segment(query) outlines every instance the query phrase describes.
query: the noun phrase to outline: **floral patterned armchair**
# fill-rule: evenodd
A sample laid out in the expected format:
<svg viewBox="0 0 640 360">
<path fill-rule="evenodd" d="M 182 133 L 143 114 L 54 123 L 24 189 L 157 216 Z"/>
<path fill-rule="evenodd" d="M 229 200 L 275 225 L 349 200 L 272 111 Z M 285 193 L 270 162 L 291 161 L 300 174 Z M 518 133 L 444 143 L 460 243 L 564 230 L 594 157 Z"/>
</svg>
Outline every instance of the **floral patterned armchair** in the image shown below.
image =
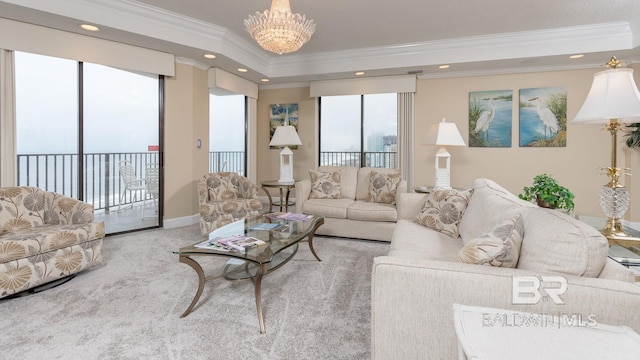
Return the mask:
<svg viewBox="0 0 640 360">
<path fill-rule="evenodd" d="M 219 227 L 241 219 L 260 214 L 264 204 L 257 198 L 258 190 L 257 186 L 245 177 L 232 172 L 218 172 L 205 174 L 198 182 L 197 185 L 200 208 L 200 225 L 202 236 L 206 235 L 215 229 Z"/>
<path fill-rule="evenodd" d="M 25 187 L 0 187 L 0 298 L 4 297 L 71 275 L 102 262 L 102 249 L 105 232 L 104 222 L 94 222 L 94 209 L 92 205 L 66 196 L 37 188 Z"/>
</svg>

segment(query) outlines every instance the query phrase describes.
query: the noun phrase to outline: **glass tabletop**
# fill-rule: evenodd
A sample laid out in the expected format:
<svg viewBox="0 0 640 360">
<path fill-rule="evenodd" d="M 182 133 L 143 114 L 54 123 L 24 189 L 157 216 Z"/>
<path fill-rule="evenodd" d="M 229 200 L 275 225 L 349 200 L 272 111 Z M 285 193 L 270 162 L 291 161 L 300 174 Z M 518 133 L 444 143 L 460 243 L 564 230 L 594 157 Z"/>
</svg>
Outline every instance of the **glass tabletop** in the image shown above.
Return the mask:
<svg viewBox="0 0 640 360">
<path fill-rule="evenodd" d="M 269 263 L 279 258 L 278 254 L 284 250 L 295 245 L 306 237 L 324 220 L 324 216 L 306 215 L 302 218 L 303 214 L 281 213 L 270 213 L 237 221 L 214 230 L 208 237 L 209 242 L 219 238 L 227 238 L 239 234 L 262 240 L 265 244 L 246 249 L 245 252 L 220 250 L 195 247 L 208 239 L 204 237 L 194 244 L 183 247 L 173 253 L 180 255 L 221 255 L 249 261 L 260 265 Z"/>
</svg>

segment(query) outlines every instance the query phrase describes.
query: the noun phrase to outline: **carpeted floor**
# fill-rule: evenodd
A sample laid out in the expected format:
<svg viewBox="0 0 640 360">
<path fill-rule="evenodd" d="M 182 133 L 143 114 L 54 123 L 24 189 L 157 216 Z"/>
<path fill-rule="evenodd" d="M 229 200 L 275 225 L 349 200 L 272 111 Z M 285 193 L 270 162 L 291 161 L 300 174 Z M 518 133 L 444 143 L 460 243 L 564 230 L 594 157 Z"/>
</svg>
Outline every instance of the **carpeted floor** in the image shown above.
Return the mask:
<svg viewBox="0 0 640 360">
<path fill-rule="evenodd" d="M 166 230 L 159 229 L 105 238 L 105 262 L 98 267 L 79 274 L 67 284 L 36 294 L 0 301 L 0 359 L 288 359 L 370 359 L 370 280 L 373 257 L 387 254 L 389 243 L 320 237 L 315 237 L 314 246 L 322 262 L 316 261 L 305 242 L 291 262 L 263 278 L 262 298 L 267 334 L 260 334 L 255 305 L 253 284 L 249 281 L 234 282 L 218 279 L 207 283 L 199 303 L 191 314 L 185 318 L 179 317 L 193 299 L 197 286 L 197 276 L 189 266 L 180 263 L 172 251 L 194 242 L 199 234 L 196 226 Z M 213 257 L 201 262 L 208 275 L 220 272 L 227 259 Z"/>
</svg>

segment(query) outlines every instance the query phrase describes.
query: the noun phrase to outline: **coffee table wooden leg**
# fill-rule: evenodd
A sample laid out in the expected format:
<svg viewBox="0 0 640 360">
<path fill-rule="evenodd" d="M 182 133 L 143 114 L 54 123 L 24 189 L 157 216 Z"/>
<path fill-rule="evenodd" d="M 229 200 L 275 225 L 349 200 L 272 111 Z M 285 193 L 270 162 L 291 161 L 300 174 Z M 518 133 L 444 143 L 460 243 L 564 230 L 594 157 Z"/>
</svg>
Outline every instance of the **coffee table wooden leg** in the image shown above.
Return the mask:
<svg viewBox="0 0 640 360">
<path fill-rule="evenodd" d="M 267 266 L 268 265 L 264 264 L 260 266 L 254 279 L 255 297 L 258 317 L 260 329 L 260 333 L 262 334 L 266 333 L 262 311 L 261 296 L 261 283 L 263 275 L 267 273 Z"/>
<path fill-rule="evenodd" d="M 318 261 L 322 261 L 318 256 L 315 251 L 313 247 L 313 238 L 317 229 L 322 225 L 324 224 L 324 220 L 320 221 L 318 221 L 318 222 L 308 236 L 308 243 L 311 251 L 314 256 Z"/>
<path fill-rule="evenodd" d="M 192 267 L 196 272 L 198 276 L 199 283 L 197 292 L 188 308 L 186 310 L 181 316 L 181 318 L 186 316 L 190 313 L 202 294 L 204 287 L 205 281 L 206 281 L 204 273 L 202 267 L 194 260 L 187 256 L 179 256 L 179 262 L 183 263 Z"/>
</svg>

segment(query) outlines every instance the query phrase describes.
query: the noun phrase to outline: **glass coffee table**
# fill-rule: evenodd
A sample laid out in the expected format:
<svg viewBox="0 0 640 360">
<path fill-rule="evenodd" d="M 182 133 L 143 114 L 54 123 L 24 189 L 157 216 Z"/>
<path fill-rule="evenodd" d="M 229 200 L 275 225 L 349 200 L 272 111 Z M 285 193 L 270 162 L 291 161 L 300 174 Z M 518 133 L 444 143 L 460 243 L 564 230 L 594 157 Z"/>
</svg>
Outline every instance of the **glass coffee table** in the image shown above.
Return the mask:
<svg viewBox="0 0 640 360">
<path fill-rule="evenodd" d="M 312 253 L 317 260 L 321 261 L 313 247 L 313 238 L 316 231 L 324 222 L 324 217 L 309 215 L 308 219 L 299 221 L 279 219 L 274 214 L 266 214 L 238 221 L 215 230 L 209 236 L 209 240 L 218 236 L 225 237 L 239 233 L 259 239 L 267 244 L 247 249 L 244 253 L 233 251 L 228 251 L 200 248 L 195 246 L 208 239 L 203 238 L 193 245 L 186 246 L 173 253 L 179 255 L 179 261 L 192 267 L 198 275 L 198 288 L 191 303 L 181 317 L 185 317 L 190 313 L 202 294 L 206 282 L 221 277 L 228 280 L 238 280 L 251 279 L 254 285 L 255 298 L 259 324 L 261 334 L 266 332 L 262 313 L 261 294 L 261 284 L 263 276 L 278 269 L 287 263 L 297 252 L 299 242 L 307 242 Z M 199 256 L 220 256 L 230 258 L 223 270 L 222 275 L 206 276 L 200 264 L 194 259 Z M 279 223 L 278 227 L 270 230 L 255 230 L 266 223 Z"/>
</svg>

